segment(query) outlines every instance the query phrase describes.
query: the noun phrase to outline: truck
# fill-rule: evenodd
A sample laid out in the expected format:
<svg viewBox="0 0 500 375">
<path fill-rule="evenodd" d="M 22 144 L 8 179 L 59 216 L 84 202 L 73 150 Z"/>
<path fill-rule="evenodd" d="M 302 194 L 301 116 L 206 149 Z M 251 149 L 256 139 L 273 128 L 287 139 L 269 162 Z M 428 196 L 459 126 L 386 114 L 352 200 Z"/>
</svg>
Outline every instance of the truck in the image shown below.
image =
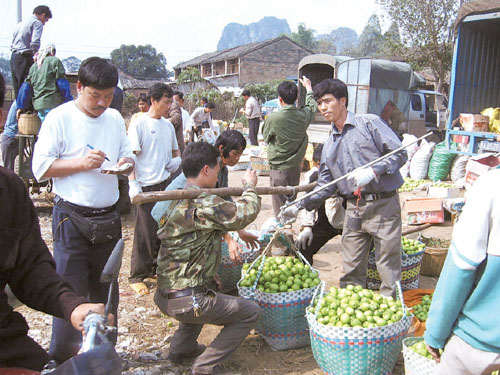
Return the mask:
<svg viewBox="0 0 500 375">
<path fill-rule="evenodd" d="M 399 62 L 368 58 L 351 58 L 343 56 L 333 56 L 322 54 L 305 56 L 299 63 L 299 77 L 306 76 L 311 80 L 313 86 L 327 78 L 338 78 L 347 84 L 349 98 L 348 103 L 348 110 L 360 114 L 369 113 L 379 115 L 393 130 L 397 134 L 409 133 L 419 137 L 431 131 L 433 135 L 429 139 L 438 142 L 443 140 L 448 116 L 448 102 L 445 95 L 435 91 L 418 89 L 425 85 L 425 80 L 413 71 L 410 65 L 404 62 Z M 308 129 L 308 133 L 311 143 L 322 143 L 326 138 L 330 130 L 329 124 L 318 112 Z M 305 89 L 299 85 L 299 104 L 304 104 Z"/>
<path fill-rule="evenodd" d="M 491 132 L 485 128 L 475 127 L 473 123 L 471 128 L 462 126 L 459 120 L 461 115 L 467 114 L 478 116 L 483 109 L 500 107 L 500 3 L 496 0 L 481 0 L 463 4 L 459 10 L 457 19 L 454 27 L 455 37 L 450 84 L 449 117 L 446 128 L 446 143 L 449 150 L 454 153 L 470 155 L 492 151 L 500 152 L 499 134 Z"/>
</svg>

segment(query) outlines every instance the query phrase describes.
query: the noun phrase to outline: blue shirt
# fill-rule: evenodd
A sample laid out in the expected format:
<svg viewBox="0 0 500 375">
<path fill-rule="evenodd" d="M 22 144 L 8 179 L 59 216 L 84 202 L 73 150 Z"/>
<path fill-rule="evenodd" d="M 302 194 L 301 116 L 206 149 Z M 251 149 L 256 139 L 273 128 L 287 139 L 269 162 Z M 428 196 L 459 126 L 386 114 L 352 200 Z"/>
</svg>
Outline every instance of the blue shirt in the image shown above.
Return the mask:
<svg viewBox="0 0 500 375">
<path fill-rule="evenodd" d="M 15 138 L 15 137 L 18 133 L 18 126 L 16 116 L 17 108 L 16 101 L 13 101 L 10 107 L 5 125 L 4 126 L 4 135 L 10 138 Z"/>
<path fill-rule="evenodd" d="M 16 28 L 13 34 L 13 38 L 11 46 L 11 50 L 13 53 L 17 53 L 21 54 L 27 52 L 35 53 L 39 50 L 40 46 L 40 42 L 42 34 L 43 28 L 43 23 L 39 20 L 33 15 L 21 22 L 17 24 Z"/>
<path fill-rule="evenodd" d="M 343 130 L 340 133 L 334 123 L 332 127 L 332 132 L 324 146 L 319 169 L 318 185 L 315 190 L 340 177 L 345 175 L 402 146 L 401 142 L 397 136 L 379 116 L 370 114 L 356 114 L 348 112 Z M 372 166 L 377 178 L 364 187 L 362 191 L 368 193 L 375 193 L 390 192 L 398 189 L 404 182 L 398 170 L 407 162 L 407 152 L 403 150 L 388 157 Z M 343 196 L 351 196 L 357 188 L 352 180 L 344 179 L 336 184 L 319 191 L 303 201 L 304 207 L 309 210 L 318 207 L 328 198 L 335 194 Z"/>
</svg>

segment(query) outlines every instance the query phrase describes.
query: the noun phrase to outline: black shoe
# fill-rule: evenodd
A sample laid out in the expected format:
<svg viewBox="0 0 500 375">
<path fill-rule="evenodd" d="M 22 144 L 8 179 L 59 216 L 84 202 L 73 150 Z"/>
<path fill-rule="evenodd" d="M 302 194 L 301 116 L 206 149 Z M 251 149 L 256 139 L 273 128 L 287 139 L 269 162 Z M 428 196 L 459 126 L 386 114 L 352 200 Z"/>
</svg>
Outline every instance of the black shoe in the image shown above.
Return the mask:
<svg viewBox="0 0 500 375">
<path fill-rule="evenodd" d="M 57 361 L 52 359 L 45 365 L 43 369 L 40 373 L 42 375 L 49 374 L 53 372 L 61 363 Z"/>
<path fill-rule="evenodd" d="M 190 352 L 186 353 L 178 353 L 180 354 L 170 352 L 167 358 L 170 362 L 175 363 L 181 363 L 187 360 L 194 358 L 198 356 L 204 352 L 206 348 L 206 346 L 201 344 L 198 344 L 196 349 Z"/>
</svg>

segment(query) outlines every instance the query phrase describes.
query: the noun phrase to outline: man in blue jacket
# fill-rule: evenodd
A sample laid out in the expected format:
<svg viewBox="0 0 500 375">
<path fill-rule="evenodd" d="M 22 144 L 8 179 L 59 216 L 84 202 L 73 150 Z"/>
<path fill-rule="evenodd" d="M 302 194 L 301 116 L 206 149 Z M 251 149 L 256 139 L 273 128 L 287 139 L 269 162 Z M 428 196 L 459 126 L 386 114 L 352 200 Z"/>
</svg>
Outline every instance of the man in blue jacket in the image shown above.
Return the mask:
<svg viewBox="0 0 500 375">
<path fill-rule="evenodd" d="M 451 374 L 455 375 L 468 374 L 490 374 L 496 370 L 500 370 L 500 326 L 498 316 L 500 301 L 500 194 L 497 188 L 500 183 L 500 170 L 496 169 L 487 173 L 479 178 L 468 193 L 466 204 L 454 231 L 448 254 L 434 294 L 426 326 L 425 340 L 431 353 L 440 363 L 437 374 Z M 440 359 L 438 349 L 444 348 L 444 351 Z"/>
</svg>

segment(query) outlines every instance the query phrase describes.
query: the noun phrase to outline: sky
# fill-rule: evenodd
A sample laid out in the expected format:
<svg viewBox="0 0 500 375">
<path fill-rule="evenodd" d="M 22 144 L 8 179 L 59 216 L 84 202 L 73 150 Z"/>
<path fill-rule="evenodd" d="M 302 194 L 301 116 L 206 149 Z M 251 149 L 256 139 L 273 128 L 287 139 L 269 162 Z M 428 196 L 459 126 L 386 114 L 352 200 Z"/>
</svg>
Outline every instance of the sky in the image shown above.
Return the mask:
<svg viewBox="0 0 500 375">
<path fill-rule="evenodd" d="M 225 25 L 233 21 L 245 25 L 256 22 L 266 16 L 274 16 L 288 21 L 291 31 L 296 31 L 300 21 L 321 35 L 339 27 L 348 27 L 353 29 L 360 35 L 369 17 L 375 13 L 380 15 L 380 9 L 373 0 L 287 0 L 182 0 L 178 1 L 162 0 L 22 0 L 22 13 L 23 19 L 30 16 L 37 5 L 49 5 L 54 17 L 45 25 L 42 37 L 42 43 L 55 43 L 59 58 L 75 56 L 82 60 L 90 56 L 109 57 L 112 50 L 123 44 L 145 45 L 150 44 L 165 55 L 167 62 L 167 68 L 171 70 L 177 64 L 205 53 L 215 51 Z M 14 28 L 17 22 L 17 0 L 0 0 L 0 53 L 6 58 L 10 58 L 10 45 Z"/>
</svg>

